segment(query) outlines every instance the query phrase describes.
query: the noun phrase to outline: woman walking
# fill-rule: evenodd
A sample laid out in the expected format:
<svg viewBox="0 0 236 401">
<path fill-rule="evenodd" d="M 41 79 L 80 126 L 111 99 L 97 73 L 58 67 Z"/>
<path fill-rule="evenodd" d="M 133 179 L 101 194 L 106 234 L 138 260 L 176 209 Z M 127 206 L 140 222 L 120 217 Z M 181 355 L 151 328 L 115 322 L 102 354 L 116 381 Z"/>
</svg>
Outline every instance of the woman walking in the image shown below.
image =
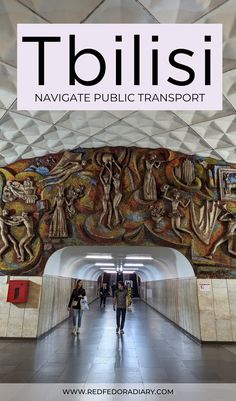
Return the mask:
<svg viewBox="0 0 236 401">
<path fill-rule="evenodd" d="M 73 291 L 71 295 L 70 300 L 68 306 L 68 310 L 70 311 L 72 306 L 73 312 L 73 325 L 74 325 L 72 333 L 75 335 L 77 335 L 81 326 L 81 323 L 83 311 L 81 308 L 81 304 L 80 302 L 85 296 L 86 298 L 86 292 L 84 288 L 83 287 L 83 283 L 81 279 L 76 282 L 76 286 Z"/>
</svg>

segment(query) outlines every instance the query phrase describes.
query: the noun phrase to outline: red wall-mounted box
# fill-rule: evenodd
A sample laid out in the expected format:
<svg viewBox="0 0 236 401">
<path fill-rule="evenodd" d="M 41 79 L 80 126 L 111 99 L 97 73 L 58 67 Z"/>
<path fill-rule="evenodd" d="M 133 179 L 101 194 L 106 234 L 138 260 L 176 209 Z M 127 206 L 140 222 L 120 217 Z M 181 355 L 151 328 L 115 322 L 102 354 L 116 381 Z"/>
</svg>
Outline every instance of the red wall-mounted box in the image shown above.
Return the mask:
<svg viewBox="0 0 236 401">
<path fill-rule="evenodd" d="M 9 283 L 7 298 L 7 302 L 16 303 L 23 303 L 27 302 L 28 298 L 29 288 L 29 281 L 27 280 L 10 280 Z"/>
</svg>

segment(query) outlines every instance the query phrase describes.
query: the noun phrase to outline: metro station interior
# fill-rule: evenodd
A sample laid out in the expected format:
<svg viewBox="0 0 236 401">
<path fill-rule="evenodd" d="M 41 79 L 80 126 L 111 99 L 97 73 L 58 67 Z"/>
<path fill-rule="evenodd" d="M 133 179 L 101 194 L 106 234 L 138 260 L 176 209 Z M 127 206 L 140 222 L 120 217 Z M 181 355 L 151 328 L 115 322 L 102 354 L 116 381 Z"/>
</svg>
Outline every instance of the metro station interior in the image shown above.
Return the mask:
<svg viewBox="0 0 236 401">
<path fill-rule="evenodd" d="M 66 0 L 0 0 L 0 155 L 0 382 L 5 383 L 199 383 L 236 382 L 236 244 L 234 239 L 236 211 L 236 91 L 236 0 Z M 223 110 L 214 111 L 17 111 L 16 76 L 16 23 L 205 23 L 222 23 L 224 35 Z M 117 333 L 111 295 L 107 297 L 106 307 L 100 308 L 99 289 L 103 282 L 109 288 L 120 280 L 130 284 L 132 289 L 132 307 L 127 312 L 123 336 Z M 78 278 L 83 281 L 90 309 L 83 313 L 80 333 L 73 336 L 71 313 L 67 308 L 70 296 Z"/>
</svg>

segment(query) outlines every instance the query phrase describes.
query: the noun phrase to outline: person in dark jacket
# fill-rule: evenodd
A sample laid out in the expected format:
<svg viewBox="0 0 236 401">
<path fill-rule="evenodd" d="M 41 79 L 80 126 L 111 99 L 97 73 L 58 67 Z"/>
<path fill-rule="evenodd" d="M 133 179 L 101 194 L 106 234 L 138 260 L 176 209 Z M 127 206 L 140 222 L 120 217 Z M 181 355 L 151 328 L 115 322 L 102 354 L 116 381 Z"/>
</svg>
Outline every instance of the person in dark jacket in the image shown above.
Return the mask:
<svg viewBox="0 0 236 401">
<path fill-rule="evenodd" d="M 113 282 L 111 287 L 112 293 L 112 298 L 114 298 L 114 295 L 117 288 L 116 289 L 116 285 L 115 282 Z"/>
<path fill-rule="evenodd" d="M 118 282 L 118 288 L 115 292 L 113 300 L 113 306 L 114 312 L 116 309 L 116 321 L 117 325 L 116 332 L 118 334 L 120 330 L 120 334 L 124 334 L 124 327 L 126 314 L 126 310 L 128 303 L 128 293 L 123 282 L 119 281 L 121 282 Z"/>
<path fill-rule="evenodd" d="M 108 287 L 107 289 L 107 284 L 105 283 L 103 283 L 100 289 L 100 306 L 101 308 L 103 304 L 104 308 L 106 304 L 106 297 L 108 296 L 109 292 Z"/>
<path fill-rule="evenodd" d="M 85 296 L 86 298 L 86 292 L 84 288 L 83 287 L 83 283 L 81 279 L 76 282 L 76 286 L 73 291 L 71 295 L 70 300 L 68 306 L 68 310 L 70 311 L 72 306 L 73 312 L 73 325 L 74 325 L 72 333 L 75 335 L 77 335 L 81 326 L 81 323 L 83 311 L 81 308 L 80 302 Z"/>
</svg>

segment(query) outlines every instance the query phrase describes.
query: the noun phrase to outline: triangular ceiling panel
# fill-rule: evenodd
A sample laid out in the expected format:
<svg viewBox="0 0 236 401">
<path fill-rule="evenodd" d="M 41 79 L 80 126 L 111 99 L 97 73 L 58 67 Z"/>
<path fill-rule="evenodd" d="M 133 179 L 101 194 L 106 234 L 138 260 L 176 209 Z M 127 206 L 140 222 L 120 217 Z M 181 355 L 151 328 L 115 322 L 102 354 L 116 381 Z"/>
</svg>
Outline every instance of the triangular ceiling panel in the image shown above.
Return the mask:
<svg viewBox="0 0 236 401">
<path fill-rule="evenodd" d="M 73 149 L 79 146 L 84 148 L 106 146 L 137 146 L 154 148 L 162 146 L 183 152 L 218 158 L 230 162 L 236 163 L 235 141 L 236 129 L 236 0 L 230 0 L 66 0 L 0 0 L 0 33 L 1 37 L 0 64 L 0 160 L 1 166 L 22 158 L 41 156 L 50 152 L 54 153 L 66 149 Z M 215 23 L 222 23 L 224 32 L 224 72 L 223 76 L 224 86 L 223 110 L 217 111 L 112 111 L 86 112 L 80 111 L 17 111 L 16 98 L 16 23 L 61 23 Z"/>
</svg>

